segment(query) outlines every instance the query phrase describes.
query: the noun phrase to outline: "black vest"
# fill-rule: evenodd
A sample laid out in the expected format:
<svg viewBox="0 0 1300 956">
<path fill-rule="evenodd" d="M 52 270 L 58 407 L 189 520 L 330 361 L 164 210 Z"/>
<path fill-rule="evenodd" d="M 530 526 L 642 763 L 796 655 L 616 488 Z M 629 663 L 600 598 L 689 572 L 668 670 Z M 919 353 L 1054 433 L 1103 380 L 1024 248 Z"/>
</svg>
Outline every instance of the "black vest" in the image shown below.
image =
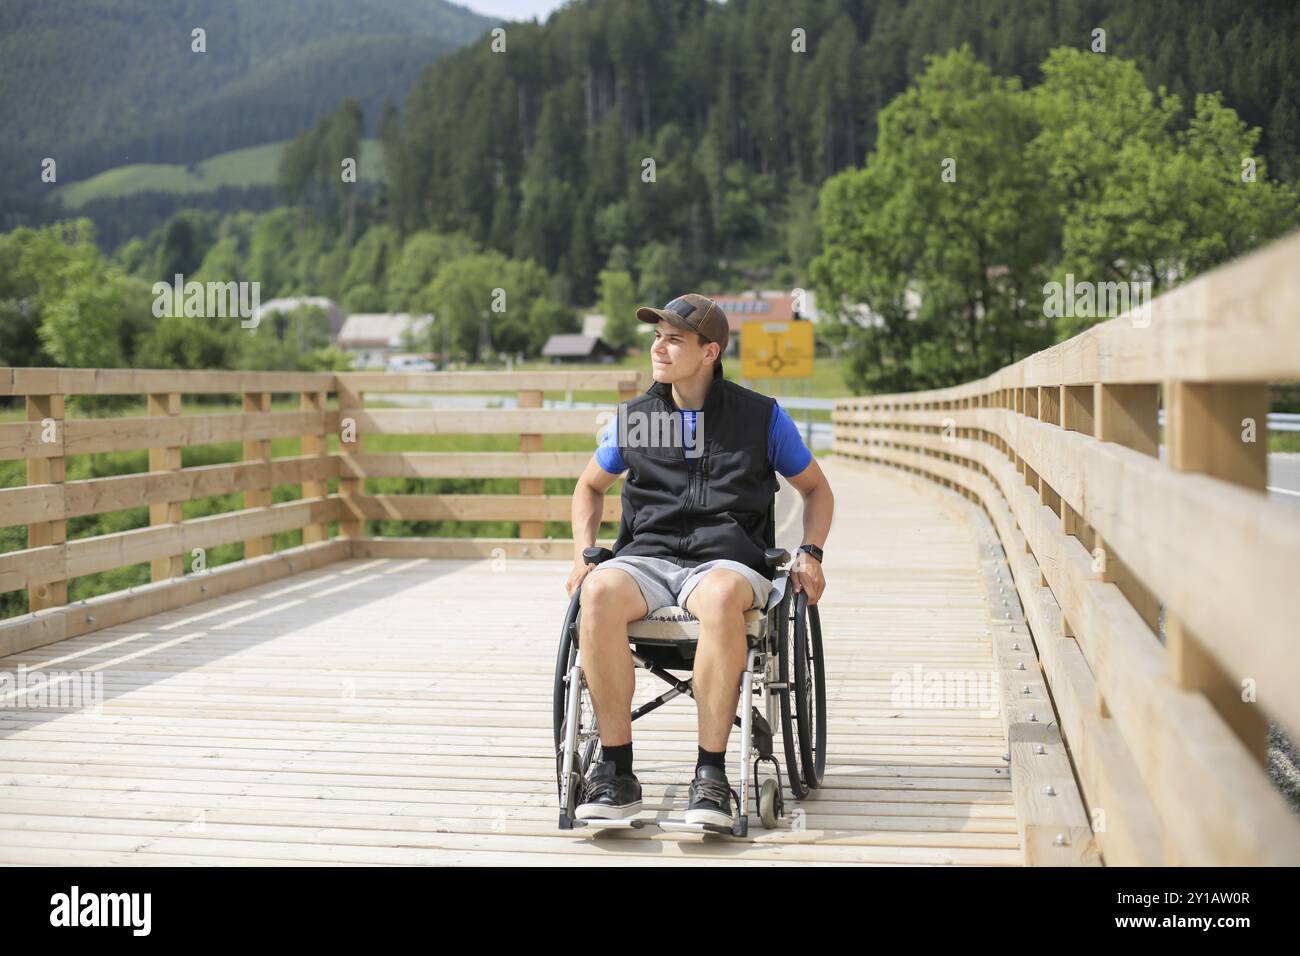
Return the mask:
<svg viewBox="0 0 1300 956">
<path fill-rule="evenodd" d="M 661 557 L 688 568 L 721 557 L 741 562 L 771 580 L 774 572 L 764 564 L 763 550 L 775 547 L 774 497 L 779 485 L 768 459 L 768 433 L 775 400 L 725 379 L 718 361 L 702 410 L 698 413 L 696 445 L 664 444 L 652 448 L 636 438 L 633 423 L 619 430 L 619 450 L 628 469 L 622 492 L 622 517 L 614 554 Z M 620 415 L 635 423 L 637 413 L 658 412 L 660 422 L 678 414 L 669 383 L 654 383 L 644 394 L 620 405 Z"/>
</svg>

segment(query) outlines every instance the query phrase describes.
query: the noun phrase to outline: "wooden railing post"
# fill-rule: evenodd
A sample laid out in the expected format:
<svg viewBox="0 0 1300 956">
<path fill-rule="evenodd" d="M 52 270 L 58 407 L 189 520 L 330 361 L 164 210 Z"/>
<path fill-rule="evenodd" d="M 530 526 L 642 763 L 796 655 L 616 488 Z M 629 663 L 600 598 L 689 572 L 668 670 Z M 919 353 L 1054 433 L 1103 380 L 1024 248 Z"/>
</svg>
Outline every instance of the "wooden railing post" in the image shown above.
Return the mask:
<svg viewBox="0 0 1300 956">
<path fill-rule="evenodd" d="M 542 408 L 544 392 L 540 390 L 525 390 L 518 393 L 518 408 Z M 542 434 L 520 434 L 520 451 L 526 454 L 542 451 L 544 447 Z M 544 538 L 544 521 L 521 521 L 519 525 L 519 537 L 524 538 Z M 544 479 L 521 478 L 519 484 L 520 495 L 544 495 Z"/>
<path fill-rule="evenodd" d="M 1264 493 L 1267 479 L 1269 388 L 1262 384 L 1210 384 L 1170 382 L 1165 385 L 1167 452 L 1169 466 L 1177 471 L 1201 473 Z M 1203 692 L 1248 750 L 1262 764 L 1267 766 L 1268 748 L 1267 720 L 1258 703 L 1242 701 L 1243 680 L 1266 681 L 1268 674 L 1227 674 L 1176 613 L 1166 614 L 1166 647 L 1172 677 L 1179 687 Z"/>
<path fill-rule="evenodd" d="M 363 537 L 365 524 L 364 519 L 351 515 L 359 515 L 359 503 L 355 500 L 364 494 L 364 477 L 343 477 L 356 473 L 354 456 L 360 454 L 363 444 L 363 438 L 359 426 L 349 428 L 347 420 L 362 413 L 364 405 L 364 393 L 344 383 L 340 377 L 337 389 L 339 409 L 340 433 L 340 475 L 338 485 L 340 502 L 339 533 L 342 538 L 354 539 Z M 347 441 L 350 436 L 354 441 Z"/>
<path fill-rule="evenodd" d="M 1098 383 L 1094 387 L 1094 404 L 1093 417 L 1097 439 L 1123 445 L 1144 454 L 1158 457 L 1158 390 L 1156 385 L 1136 384 L 1110 385 Z M 1159 600 L 1126 566 L 1098 532 L 1094 537 L 1094 548 L 1102 551 L 1102 580 L 1116 585 L 1155 635 L 1159 629 Z"/>
<path fill-rule="evenodd" d="M 65 401 L 63 395 L 28 395 L 26 399 L 27 421 L 41 423 L 50 422 L 51 435 L 61 451 L 58 456 L 27 458 L 27 481 L 29 485 L 48 484 L 63 485 L 66 477 L 65 459 L 62 453 L 65 442 Z M 34 611 L 67 605 L 67 580 L 57 580 L 29 587 L 29 610 Z M 66 544 L 66 519 L 30 523 L 27 527 L 28 549 Z"/>
<path fill-rule="evenodd" d="M 324 461 L 328 456 L 328 440 L 323 423 L 319 432 L 303 435 L 301 443 L 301 453 L 302 457 L 313 456 Z M 327 392 L 301 392 L 300 399 L 300 407 L 305 411 L 322 413 L 326 410 Z M 326 479 L 307 479 L 301 482 L 301 494 L 303 499 L 325 498 L 328 494 L 328 483 Z M 303 529 L 303 544 L 310 544 L 326 540 L 330 529 L 325 523 L 307 524 Z"/>
<path fill-rule="evenodd" d="M 168 446 L 148 449 L 149 471 L 154 472 L 178 472 L 182 466 L 182 446 Z M 152 417 L 175 417 L 181 414 L 181 394 L 176 392 L 148 393 L 147 414 Z M 180 554 L 151 560 L 151 579 L 156 582 L 184 575 L 185 556 Z M 150 526 L 180 523 L 183 519 L 183 501 L 169 501 L 150 505 Z"/>
<path fill-rule="evenodd" d="M 269 484 L 269 463 L 271 459 L 271 439 L 246 439 L 243 443 L 243 460 L 266 462 L 268 466 L 268 485 L 264 488 L 249 489 L 244 492 L 244 505 L 245 509 L 271 506 L 273 499 L 273 491 Z M 243 411 L 255 415 L 269 412 L 271 408 L 271 394 L 267 392 L 246 392 L 243 397 Z M 273 550 L 273 536 L 260 536 L 245 540 L 244 557 L 249 558 L 270 554 Z"/>
<path fill-rule="evenodd" d="M 1060 411 L 1060 423 L 1063 430 L 1078 432 L 1090 436 L 1094 435 L 1094 388 L 1090 385 L 1062 385 L 1060 389 L 1059 403 Z M 1062 532 L 1068 535 L 1079 536 L 1082 529 L 1082 524 L 1078 515 L 1066 500 L 1061 499 Z M 1091 538 L 1087 543 L 1091 548 Z"/>
<path fill-rule="evenodd" d="M 1094 409 L 1095 435 L 1099 440 L 1117 443 L 1153 457 L 1158 457 L 1159 434 L 1158 425 L 1158 390 L 1156 385 L 1136 384 L 1113 385 L 1097 384 L 1094 388 Z"/>
</svg>

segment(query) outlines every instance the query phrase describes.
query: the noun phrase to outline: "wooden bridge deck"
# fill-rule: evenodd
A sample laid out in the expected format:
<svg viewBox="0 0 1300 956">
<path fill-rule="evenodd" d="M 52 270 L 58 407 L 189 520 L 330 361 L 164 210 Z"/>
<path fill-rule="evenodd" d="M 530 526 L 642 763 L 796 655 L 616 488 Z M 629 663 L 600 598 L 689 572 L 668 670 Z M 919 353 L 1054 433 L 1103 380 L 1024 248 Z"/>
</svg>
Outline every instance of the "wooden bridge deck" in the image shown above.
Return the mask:
<svg viewBox="0 0 1300 956">
<path fill-rule="evenodd" d="M 822 609 L 827 644 L 829 747 L 826 784 L 800 805 L 788 799 L 780 831 L 765 831 L 752 814 L 748 840 L 644 830 L 599 834 L 558 831 L 550 720 L 551 686 L 567 563 L 554 561 L 351 560 L 0 660 L 0 669 L 102 670 L 104 697 L 101 715 L 0 708 L 0 864 L 665 864 L 1022 864 L 1024 859 L 998 706 L 947 710 L 890 703 L 896 678 L 937 669 L 995 673 L 989 607 L 975 528 L 886 470 L 828 458 L 838 508 L 827 550 L 829 585 Z M 678 699 L 634 725 L 637 772 L 644 785 L 647 811 L 681 816 L 696 747 L 694 703 Z M 779 543 L 798 544 L 798 522 L 784 522 Z M 737 779 L 738 732 L 727 752 L 733 786 Z M 638 671 L 638 697 L 663 686 Z"/>
</svg>

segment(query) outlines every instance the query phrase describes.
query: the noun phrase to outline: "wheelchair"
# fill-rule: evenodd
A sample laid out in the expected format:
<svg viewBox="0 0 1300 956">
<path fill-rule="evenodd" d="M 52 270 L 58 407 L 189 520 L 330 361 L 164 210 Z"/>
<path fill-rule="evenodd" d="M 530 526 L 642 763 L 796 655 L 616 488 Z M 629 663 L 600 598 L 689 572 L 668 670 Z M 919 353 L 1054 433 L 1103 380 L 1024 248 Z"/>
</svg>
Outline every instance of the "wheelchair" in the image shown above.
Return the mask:
<svg viewBox="0 0 1300 956">
<path fill-rule="evenodd" d="M 755 809 L 764 828 L 773 829 L 784 813 L 781 767 L 774 750 L 774 729 L 779 723 L 790 791 L 797 801 L 821 785 L 825 767 L 826 743 L 825 679 L 818 607 L 807 604 L 806 592 L 792 593 L 788 550 L 774 548 L 765 551 L 766 565 L 776 573 L 766 607 L 745 612 L 747 662 L 741 678 L 739 715 L 733 721 L 741 730 L 739 794 L 731 790 L 735 804 L 732 827 L 667 820 L 578 820 L 574 813 L 584 797 L 586 777 L 600 746 L 593 703 L 582 669 L 578 643 L 581 608 L 581 585 L 572 595 L 563 624 L 554 677 L 553 714 L 560 830 L 586 826 L 642 828 L 649 823 L 666 830 L 705 831 L 745 837 L 748 831 L 748 802 L 752 778 Z M 668 689 L 632 711 L 632 722 L 679 696 L 693 697 L 691 673 L 699 635 L 699 620 L 680 606 L 660 608 L 627 625 L 634 663 L 667 683 Z M 598 565 L 614 555 L 608 548 L 589 548 L 583 551 L 585 563 Z M 772 775 L 759 779 L 762 763 L 771 763 Z M 763 713 L 754 703 L 754 695 L 763 697 Z"/>
</svg>

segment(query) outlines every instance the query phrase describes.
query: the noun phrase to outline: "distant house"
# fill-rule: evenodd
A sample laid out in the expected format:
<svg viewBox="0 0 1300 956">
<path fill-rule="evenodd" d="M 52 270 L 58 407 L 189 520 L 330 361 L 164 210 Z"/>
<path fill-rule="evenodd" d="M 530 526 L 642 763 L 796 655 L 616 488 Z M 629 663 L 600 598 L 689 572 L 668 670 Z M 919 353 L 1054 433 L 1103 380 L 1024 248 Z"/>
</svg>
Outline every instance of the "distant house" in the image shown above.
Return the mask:
<svg viewBox="0 0 1300 956">
<path fill-rule="evenodd" d="M 427 335 L 434 320 L 432 315 L 412 315 L 405 313 L 358 314 L 349 315 L 343 324 L 336 341 L 339 348 L 352 355 L 354 368 L 384 368 L 390 356 L 406 352 L 408 347 L 404 339 L 408 337 L 417 340 Z"/>
<path fill-rule="evenodd" d="M 302 307 L 315 307 L 321 309 L 329 319 L 331 335 L 337 335 L 342 327 L 344 320 L 343 311 L 337 303 L 326 297 L 287 297 L 273 299 L 263 303 L 254 312 L 254 317 L 259 319 L 263 316 L 268 316 L 274 313 L 288 314 Z"/>
<path fill-rule="evenodd" d="M 578 334 L 552 334 L 542 349 L 542 356 L 550 358 L 553 365 L 568 362 L 599 362 L 606 363 L 614 361 L 614 351 L 597 336 Z"/>
<path fill-rule="evenodd" d="M 582 323 L 581 334 L 586 336 L 601 337 L 604 333 L 608 319 L 605 315 L 598 313 L 590 313 L 582 316 Z"/>
</svg>

